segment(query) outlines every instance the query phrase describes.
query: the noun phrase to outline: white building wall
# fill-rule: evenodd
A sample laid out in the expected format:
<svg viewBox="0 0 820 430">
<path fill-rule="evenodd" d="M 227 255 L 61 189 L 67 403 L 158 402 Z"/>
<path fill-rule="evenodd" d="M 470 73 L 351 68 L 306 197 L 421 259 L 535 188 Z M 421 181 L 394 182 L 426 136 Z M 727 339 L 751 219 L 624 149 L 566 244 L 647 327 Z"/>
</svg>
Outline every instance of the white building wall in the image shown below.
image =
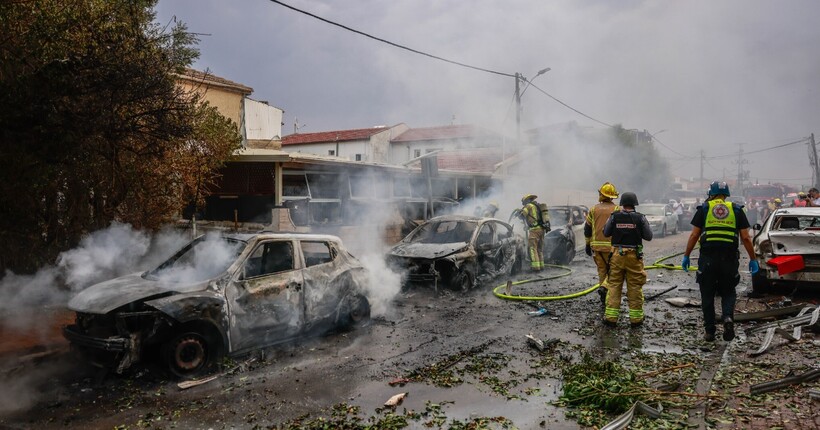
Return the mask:
<svg viewBox="0 0 820 430">
<path fill-rule="evenodd" d="M 281 149 L 287 152 L 312 154 L 324 156 L 334 156 L 330 155 L 329 151 L 334 151 L 335 156 L 341 158 L 348 160 L 355 161 L 356 153 L 361 155 L 361 161 L 366 161 L 371 162 L 372 155 L 368 155 L 368 141 L 346 141 L 344 142 L 338 142 L 338 148 L 336 142 L 301 144 L 294 144 L 284 145 Z"/>
<path fill-rule="evenodd" d="M 281 138 L 281 127 L 284 111 L 278 108 L 268 105 L 267 103 L 245 98 L 244 105 L 244 110 L 245 136 L 247 140 L 268 140 Z"/>
</svg>

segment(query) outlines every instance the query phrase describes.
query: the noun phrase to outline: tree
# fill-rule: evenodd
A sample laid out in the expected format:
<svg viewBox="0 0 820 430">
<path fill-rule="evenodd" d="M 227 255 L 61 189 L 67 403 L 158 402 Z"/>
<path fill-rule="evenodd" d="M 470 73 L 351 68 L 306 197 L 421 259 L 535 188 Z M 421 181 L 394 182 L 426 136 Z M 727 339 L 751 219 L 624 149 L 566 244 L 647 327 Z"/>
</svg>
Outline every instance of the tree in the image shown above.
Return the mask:
<svg viewBox="0 0 820 430">
<path fill-rule="evenodd" d="M 72 248 L 87 232 L 108 226 L 114 220 L 153 230 L 176 216 L 187 203 L 206 194 L 216 170 L 240 143 L 237 127 L 194 94 L 184 92 L 174 78 L 197 58 L 196 39 L 181 22 L 170 29 L 154 24 L 156 0 L 41 0 L 0 3 L 0 268 L 26 272 L 52 260 L 61 251 Z"/>
</svg>

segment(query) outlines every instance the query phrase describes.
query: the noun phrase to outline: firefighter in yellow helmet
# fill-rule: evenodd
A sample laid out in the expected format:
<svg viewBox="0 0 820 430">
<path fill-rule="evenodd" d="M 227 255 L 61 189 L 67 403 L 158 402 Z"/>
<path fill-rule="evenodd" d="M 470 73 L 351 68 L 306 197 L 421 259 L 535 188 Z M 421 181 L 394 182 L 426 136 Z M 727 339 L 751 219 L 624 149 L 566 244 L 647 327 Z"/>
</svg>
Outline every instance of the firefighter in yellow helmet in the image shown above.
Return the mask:
<svg viewBox="0 0 820 430">
<path fill-rule="evenodd" d="M 544 267 L 543 246 L 545 233 L 550 230 L 548 213 L 546 207 L 536 202 L 537 195 L 527 194 L 522 199 L 522 205 L 521 216 L 525 223 L 528 230 L 528 252 L 532 271 L 541 271 Z"/>
<path fill-rule="evenodd" d="M 606 294 L 605 283 L 607 276 L 612 249 L 611 248 L 611 239 L 604 236 L 603 231 L 606 222 L 610 216 L 618 207 L 612 202 L 619 195 L 614 185 L 609 182 L 605 182 L 599 189 L 599 203 L 592 207 L 586 217 L 586 221 L 584 227 L 584 234 L 586 241 L 586 246 L 585 250 L 587 255 L 592 257 L 597 267 L 599 282 L 601 286 L 598 290 L 602 303 L 605 301 Z"/>
</svg>

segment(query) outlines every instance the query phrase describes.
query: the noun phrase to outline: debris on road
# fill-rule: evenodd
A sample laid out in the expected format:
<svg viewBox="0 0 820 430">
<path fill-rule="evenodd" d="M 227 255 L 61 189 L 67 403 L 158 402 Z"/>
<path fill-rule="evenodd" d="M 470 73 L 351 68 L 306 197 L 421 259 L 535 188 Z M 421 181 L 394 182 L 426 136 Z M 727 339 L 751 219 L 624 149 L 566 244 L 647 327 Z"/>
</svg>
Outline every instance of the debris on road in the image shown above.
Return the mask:
<svg viewBox="0 0 820 430">
<path fill-rule="evenodd" d="M 636 401 L 631 408 L 621 415 L 601 428 L 601 430 L 618 430 L 625 429 L 631 423 L 636 411 L 652 418 L 656 419 L 660 417 L 661 412 L 659 404 L 659 409 L 655 409 L 640 401 Z"/>
<path fill-rule="evenodd" d="M 686 306 L 695 307 L 701 307 L 701 301 L 693 298 L 683 297 L 674 297 L 665 299 L 666 302 L 674 306 L 679 307 L 688 307 Z"/>
<path fill-rule="evenodd" d="M 807 382 L 811 382 L 820 378 L 820 369 L 814 369 L 800 375 L 796 375 L 788 376 L 784 378 L 775 380 L 753 385 L 750 388 L 750 394 L 755 395 L 777 390 L 792 385 Z"/>
<path fill-rule="evenodd" d="M 677 288 L 677 286 L 673 286 L 664 290 L 645 298 L 645 301 L 650 301 Z"/>
<path fill-rule="evenodd" d="M 782 308 L 768 309 L 763 311 L 743 313 L 736 313 L 733 319 L 736 323 L 741 322 L 749 322 L 776 317 L 797 315 L 806 305 L 794 305 Z"/>
<path fill-rule="evenodd" d="M 184 390 L 190 388 L 210 382 L 220 377 L 222 375 L 218 374 L 217 375 L 213 375 L 209 377 L 193 380 L 189 380 L 181 382 L 177 384 L 179 389 Z"/>
<path fill-rule="evenodd" d="M 815 326 L 820 318 L 820 305 L 816 308 L 806 307 L 799 313 L 797 317 L 760 326 L 747 330 L 747 335 L 761 331 L 765 327 L 766 333 L 762 345 L 755 351 L 749 354 L 753 356 L 759 355 L 766 351 L 770 346 L 775 334 L 778 334 L 790 342 L 801 340 L 803 326 Z M 793 326 L 793 330 L 790 334 L 783 326 Z M 813 309 L 813 312 L 808 312 Z"/>
<path fill-rule="evenodd" d="M 536 337 L 531 334 L 526 335 L 527 343 L 540 351 L 544 351 L 553 345 L 560 342 L 560 340 L 556 338 L 551 338 L 546 340 L 542 340 Z"/>
<path fill-rule="evenodd" d="M 539 310 L 533 311 L 528 312 L 528 315 L 533 316 L 539 316 L 548 315 L 549 313 L 549 311 L 545 308 L 540 308 Z"/>
<path fill-rule="evenodd" d="M 408 394 L 407 392 L 402 392 L 404 393 L 400 393 L 393 396 L 384 403 L 385 408 L 386 407 L 395 407 L 400 404 Z"/>
<path fill-rule="evenodd" d="M 811 389 L 810 391 L 809 389 L 809 394 L 810 398 L 816 401 L 820 400 L 820 390 L 816 389 Z"/>
</svg>

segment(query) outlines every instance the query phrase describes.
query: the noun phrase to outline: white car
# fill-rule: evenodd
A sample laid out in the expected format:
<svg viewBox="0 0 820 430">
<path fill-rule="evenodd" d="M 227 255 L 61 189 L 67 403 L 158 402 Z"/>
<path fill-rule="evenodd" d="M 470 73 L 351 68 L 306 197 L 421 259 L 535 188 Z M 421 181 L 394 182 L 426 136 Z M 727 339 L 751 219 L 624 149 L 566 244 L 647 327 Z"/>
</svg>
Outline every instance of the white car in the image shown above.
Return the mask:
<svg viewBox="0 0 820 430">
<path fill-rule="evenodd" d="M 646 203 L 638 206 L 636 210 L 645 215 L 649 223 L 654 236 L 664 237 L 670 230 L 673 234 L 678 232 L 678 218 L 670 204 L 662 204 Z"/>
<path fill-rule="evenodd" d="M 785 287 L 789 290 L 799 285 L 820 285 L 820 207 L 777 208 L 761 225 L 754 226 L 760 231 L 754 236 L 753 241 L 756 258 L 760 266 L 760 271 L 752 277 L 753 293 L 758 294 L 771 291 L 777 291 L 778 287 Z"/>
</svg>

